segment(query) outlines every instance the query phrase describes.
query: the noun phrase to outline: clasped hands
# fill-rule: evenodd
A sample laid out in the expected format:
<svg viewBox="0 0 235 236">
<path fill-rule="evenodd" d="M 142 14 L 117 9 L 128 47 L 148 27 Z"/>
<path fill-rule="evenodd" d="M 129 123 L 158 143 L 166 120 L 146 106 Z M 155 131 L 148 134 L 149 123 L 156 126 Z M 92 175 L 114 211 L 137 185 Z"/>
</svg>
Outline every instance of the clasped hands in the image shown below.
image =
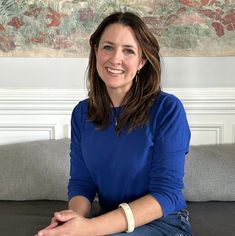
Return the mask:
<svg viewBox="0 0 235 236">
<path fill-rule="evenodd" d="M 91 221 L 92 220 L 79 215 L 74 211 L 72 210 L 65 210 L 58 212 L 54 213 L 54 216 L 51 221 L 51 224 L 45 228 L 39 231 L 35 236 L 64 236 L 62 235 L 71 236 L 89 236 L 93 235 L 92 230 Z"/>
</svg>

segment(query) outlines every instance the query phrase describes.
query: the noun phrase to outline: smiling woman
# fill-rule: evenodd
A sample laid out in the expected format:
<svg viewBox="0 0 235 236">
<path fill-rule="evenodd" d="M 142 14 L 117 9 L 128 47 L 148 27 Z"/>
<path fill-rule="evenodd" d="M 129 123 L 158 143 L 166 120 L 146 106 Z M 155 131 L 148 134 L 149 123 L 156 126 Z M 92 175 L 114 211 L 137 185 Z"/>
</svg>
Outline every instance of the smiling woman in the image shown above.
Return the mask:
<svg viewBox="0 0 235 236">
<path fill-rule="evenodd" d="M 146 61 L 143 57 L 141 49 L 139 44 L 132 29 L 128 26 L 124 26 L 121 24 L 113 24 L 108 26 L 104 32 L 99 43 L 96 47 L 97 70 L 100 78 L 102 79 L 106 86 L 107 90 L 112 102 L 114 107 L 119 107 L 126 93 L 128 92 L 132 85 L 133 80 L 137 73 L 144 65 Z"/>
<path fill-rule="evenodd" d="M 88 117 L 93 122 L 100 128 L 105 128 L 109 125 L 111 110 L 112 107 L 122 107 L 122 112 L 119 113 L 118 122 L 116 129 L 118 134 L 128 122 L 129 124 L 129 131 L 137 127 L 143 126 L 149 119 L 148 112 L 154 101 L 156 94 L 160 92 L 160 76 L 161 72 L 159 50 L 159 46 L 157 40 L 147 27 L 145 23 L 138 17 L 131 13 L 126 13 L 122 16 L 113 14 L 112 17 L 108 17 L 100 24 L 95 32 L 91 35 L 90 42 L 91 52 L 90 50 L 88 77 L 89 102 Z M 136 114 L 136 110 L 141 111 L 141 114 Z M 101 101 L 100 97 L 104 98 Z"/>
<path fill-rule="evenodd" d="M 160 88 L 161 69 L 158 42 L 142 20 L 135 14 L 128 12 L 116 12 L 104 19 L 90 38 L 90 53 L 88 69 L 88 99 L 81 101 L 73 110 L 71 122 L 71 137 L 70 154 L 71 160 L 70 177 L 68 186 L 69 210 L 65 210 L 55 214 L 51 224 L 47 228 L 40 231 L 37 236 L 71 235 L 76 236 L 113 235 L 117 236 L 129 233 L 134 236 L 192 235 L 185 201 L 182 193 L 185 156 L 189 148 L 190 132 L 185 112 L 181 102 L 175 96 L 162 92 Z M 90 213 L 92 202 L 97 194 L 101 210 L 99 215 L 90 219 L 85 217 Z"/>
</svg>

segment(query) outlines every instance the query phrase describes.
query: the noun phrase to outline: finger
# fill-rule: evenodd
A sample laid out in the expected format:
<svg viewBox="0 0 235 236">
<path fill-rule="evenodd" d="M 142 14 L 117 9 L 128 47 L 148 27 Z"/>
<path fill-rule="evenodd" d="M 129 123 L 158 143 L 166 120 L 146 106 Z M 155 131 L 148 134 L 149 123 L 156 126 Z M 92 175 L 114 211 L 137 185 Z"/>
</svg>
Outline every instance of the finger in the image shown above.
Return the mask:
<svg viewBox="0 0 235 236">
<path fill-rule="evenodd" d="M 51 221 L 51 222 L 52 223 L 43 229 L 39 231 L 41 231 L 47 229 L 51 229 L 56 227 L 61 224 L 58 223 L 60 222 L 56 220 L 54 216 Z M 37 234 L 35 235 L 33 236 L 40 236 Z"/>
<path fill-rule="evenodd" d="M 40 230 L 37 235 L 38 236 L 53 236 L 64 235 L 65 231 L 65 227 L 63 224 L 62 226 L 54 227 L 56 228 L 46 229 Z"/>
<path fill-rule="evenodd" d="M 59 225 L 59 221 L 55 219 L 57 218 L 53 217 L 51 221 L 50 226 L 49 224 L 46 228 L 45 226 L 45 229 L 48 229 L 56 227 Z"/>
<path fill-rule="evenodd" d="M 74 212 L 76 211 L 70 210 L 61 210 L 63 211 L 55 212 L 54 215 L 59 213 L 62 214 L 71 214 L 73 213 L 78 214 Z"/>
<path fill-rule="evenodd" d="M 60 222 L 56 221 L 54 222 L 53 222 L 49 225 L 46 227 L 45 228 L 45 229 L 49 229 L 57 227 L 59 224 L 59 223 Z"/>
<path fill-rule="evenodd" d="M 56 220 L 61 222 L 65 222 L 77 216 L 77 213 L 71 210 L 66 210 L 68 211 L 55 212 L 54 215 Z"/>
</svg>

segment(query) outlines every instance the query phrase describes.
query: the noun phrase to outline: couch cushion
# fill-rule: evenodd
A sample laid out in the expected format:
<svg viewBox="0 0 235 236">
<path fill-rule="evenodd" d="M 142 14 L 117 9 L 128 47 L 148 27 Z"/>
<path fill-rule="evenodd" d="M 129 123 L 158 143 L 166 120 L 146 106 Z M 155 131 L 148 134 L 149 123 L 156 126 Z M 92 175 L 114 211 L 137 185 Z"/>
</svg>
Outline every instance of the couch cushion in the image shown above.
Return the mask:
<svg viewBox="0 0 235 236">
<path fill-rule="evenodd" d="M 62 139 L 58 140 L 50 140 L 38 141 L 14 144 L 4 145 L 0 145 L 0 200 L 37 200 L 41 199 L 58 200 L 67 200 L 67 186 L 69 171 L 69 139 Z"/>
<path fill-rule="evenodd" d="M 235 202 L 224 202 L 213 201 L 211 202 L 188 202 L 188 209 L 190 213 L 190 221 L 192 228 L 193 236 L 230 236 L 235 235 L 235 226 L 234 222 L 235 216 Z"/>
<path fill-rule="evenodd" d="M 211 145 L 191 146 L 190 151 L 186 159 L 185 174 L 185 186 L 184 193 L 186 200 L 191 201 L 235 201 L 235 144 L 223 144 L 219 145 Z"/>
<path fill-rule="evenodd" d="M 0 228 L 0 235 L 5 236 L 32 236 L 36 234 L 39 230 L 44 228 L 49 225 L 50 221 L 53 216 L 54 212 L 60 211 L 68 208 L 66 201 L 58 201 L 38 200 L 36 201 L 0 201 L 0 217 L 1 221 Z"/>
</svg>

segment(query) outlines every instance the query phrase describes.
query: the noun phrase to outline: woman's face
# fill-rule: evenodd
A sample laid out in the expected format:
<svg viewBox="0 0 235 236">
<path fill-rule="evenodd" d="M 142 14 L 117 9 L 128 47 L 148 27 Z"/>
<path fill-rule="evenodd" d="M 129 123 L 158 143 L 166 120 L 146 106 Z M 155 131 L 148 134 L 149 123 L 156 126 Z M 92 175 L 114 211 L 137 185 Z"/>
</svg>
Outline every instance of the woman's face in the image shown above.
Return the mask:
<svg viewBox="0 0 235 236">
<path fill-rule="evenodd" d="M 146 60 L 143 58 L 141 49 L 139 44 L 136 38 L 133 30 L 128 26 L 124 26 L 120 24 L 115 23 L 108 26 L 103 33 L 100 40 L 99 45 L 97 50 L 96 48 L 96 56 L 97 62 L 96 66 L 99 75 L 105 84 L 109 93 L 113 92 L 114 90 L 120 93 L 125 94 L 131 87 L 134 78 L 138 70 L 142 68 Z"/>
</svg>

